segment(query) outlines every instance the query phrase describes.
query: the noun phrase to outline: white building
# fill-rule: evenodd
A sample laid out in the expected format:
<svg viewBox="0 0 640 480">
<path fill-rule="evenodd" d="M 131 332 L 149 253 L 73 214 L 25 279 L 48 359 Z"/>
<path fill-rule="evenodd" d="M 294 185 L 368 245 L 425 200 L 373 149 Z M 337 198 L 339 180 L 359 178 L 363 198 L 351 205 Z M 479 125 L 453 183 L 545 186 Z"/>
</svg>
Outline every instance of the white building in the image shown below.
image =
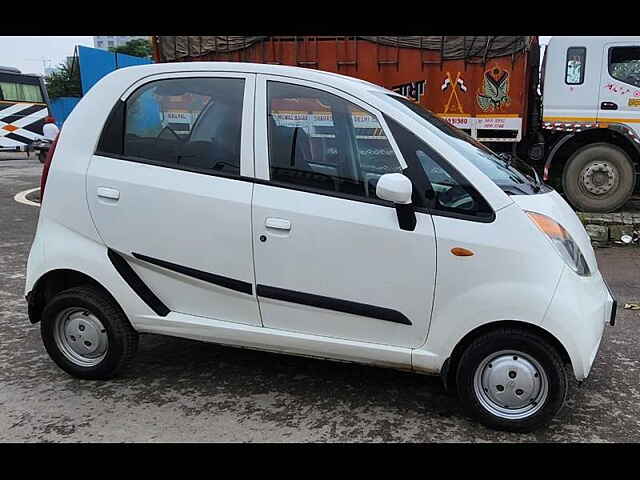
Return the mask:
<svg viewBox="0 0 640 480">
<path fill-rule="evenodd" d="M 149 39 L 149 36 L 94 36 L 94 48 L 96 48 L 108 51 L 109 48 L 116 47 L 124 45 L 131 40 L 140 38 Z"/>
</svg>

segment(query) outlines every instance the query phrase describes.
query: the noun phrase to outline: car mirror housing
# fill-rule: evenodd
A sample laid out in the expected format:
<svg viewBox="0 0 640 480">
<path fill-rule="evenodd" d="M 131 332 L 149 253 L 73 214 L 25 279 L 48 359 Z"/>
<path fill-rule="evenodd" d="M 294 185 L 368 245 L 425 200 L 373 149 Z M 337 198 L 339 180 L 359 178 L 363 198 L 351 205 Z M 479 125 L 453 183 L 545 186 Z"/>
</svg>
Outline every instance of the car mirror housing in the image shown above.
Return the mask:
<svg viewBox="0 0 640 480">
<path fill-rule="evenodd" d="M 376 190 L 376 195 L 381 199 L 393 202 L 394 204 L 405 205 L 411 204 L 412 200 L 412 191 L 413 189 L 411 180 L 401 173 L 389 173 L 381 176 L 377 183 Z"/>
</svg>

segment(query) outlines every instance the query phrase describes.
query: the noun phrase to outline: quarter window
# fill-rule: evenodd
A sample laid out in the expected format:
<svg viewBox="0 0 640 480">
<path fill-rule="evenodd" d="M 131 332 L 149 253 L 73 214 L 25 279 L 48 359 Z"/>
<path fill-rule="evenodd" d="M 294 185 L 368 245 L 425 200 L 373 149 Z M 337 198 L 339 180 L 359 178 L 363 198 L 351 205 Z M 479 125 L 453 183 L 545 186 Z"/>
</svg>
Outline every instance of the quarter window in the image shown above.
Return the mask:
<svg viewBox="0 0 640 480">
<path fill-rule="evenodd" d="M 584 83 L 586 54 L 586 47 L 571 47 L 567 49 L 566 67 L 565 78 L 565 83 L 571 85 L 576 85 Z"/>
<path fill-rule="evenodd" d="M 614 47 L 609 49 L 609 73 L 614 78 L 625 83 L 640 87 L 640 46 L 626 46 L 624 47 Z"/>
<path fill-rule="evenodd" d="M 123 156 L 148 160 L 171 166 L 210 170 L 224 174 L 239 175 L 243 94 L 245 80 L 229 78 L 190 78 L 159 80 L 145 85 L 132 94 L 126 102 Z"/>
<path fill-rule="evenodd" d="M 402 171 L 401 166 L 380 123 L 374 114 L 346 100 L 318 89 L 277 82 L 268 81 L 268 125 L 270 176 L 272 181 L 321 190 L 375 199 L 376 184 L 382 174 Z"/>
</svg>

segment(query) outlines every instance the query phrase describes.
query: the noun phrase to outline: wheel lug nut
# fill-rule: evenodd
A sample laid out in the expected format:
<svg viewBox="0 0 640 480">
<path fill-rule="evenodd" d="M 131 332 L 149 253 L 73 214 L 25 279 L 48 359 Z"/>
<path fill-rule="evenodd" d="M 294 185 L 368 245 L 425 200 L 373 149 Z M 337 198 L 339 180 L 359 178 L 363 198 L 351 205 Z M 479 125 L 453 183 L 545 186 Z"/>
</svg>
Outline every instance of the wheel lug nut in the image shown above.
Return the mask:
<svg viewBox="0 0 640 480">
<path fill-rule="evenodd" d="M 497 385 L 496 387 L 498 391 L 502 392 L 504 389 L 505 388 L 501 385 Z"/>
<path fill-rule="evenodd" d="M 91 342 L 87 341 L 84 342 L 85 346 L 89 347 L 91 346 Z"/>
<path fill-rule="evenodd" d="M 85 329 L 84 325 L 80 325 L 79 328 L 80 331 L 84 331 Z"/>
<path fill-rule="evenodd" d="M 508 375 L 509 375 L 509 377 L 513 379 L 514 378 L 516 377 L 516 372 L 514 371 L 510 371 Z"/>
<path fill-rule="evenodd" d="M 518 389 L 514 392 L 517 393 L 515 394 L 519 396 L 523 394 L 523 390 L 522 389 Z"/>
</svg>

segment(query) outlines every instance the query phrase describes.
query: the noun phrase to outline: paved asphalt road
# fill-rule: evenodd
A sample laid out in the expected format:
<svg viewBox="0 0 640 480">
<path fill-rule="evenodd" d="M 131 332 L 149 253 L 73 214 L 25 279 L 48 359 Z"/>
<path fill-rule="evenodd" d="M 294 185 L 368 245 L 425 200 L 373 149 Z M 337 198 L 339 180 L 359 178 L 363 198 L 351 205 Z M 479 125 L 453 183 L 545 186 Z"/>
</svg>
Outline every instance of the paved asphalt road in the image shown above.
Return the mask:
<svg viewBox="0 0 640 480">
<path fill-rule="evenodd" d="M 81 381 L 67 376 L 48 358 L 40 339 L 38 326 L 29 324 L 23 297 L 25 266 L 40 209 L 13 201 L 15 193 L 38 186 L 41 167 L 35 159 L 3 160 L 0 155 L 0 442 L 110 442 L 131 441 L 154 442 L 524 442 L 636 442 L 640 440 L 640 312 L 620 309 L 616 327 L 605 329 L 605 337 L 589 378 L 579 389 L 573 381 L 567 406 L 548 428 L 526 436 L 488 430 L 465 417 L 456 398 L 445 394 L 438 378 L 367 367 L 245 350 L 168 337 L 143 334 L 135 364 L 120 377 L 108 382 Z M 640 248 L 617 247 L 597 250 L 601 269 L 621 303 L 640 300 Z"/>
</svg>

